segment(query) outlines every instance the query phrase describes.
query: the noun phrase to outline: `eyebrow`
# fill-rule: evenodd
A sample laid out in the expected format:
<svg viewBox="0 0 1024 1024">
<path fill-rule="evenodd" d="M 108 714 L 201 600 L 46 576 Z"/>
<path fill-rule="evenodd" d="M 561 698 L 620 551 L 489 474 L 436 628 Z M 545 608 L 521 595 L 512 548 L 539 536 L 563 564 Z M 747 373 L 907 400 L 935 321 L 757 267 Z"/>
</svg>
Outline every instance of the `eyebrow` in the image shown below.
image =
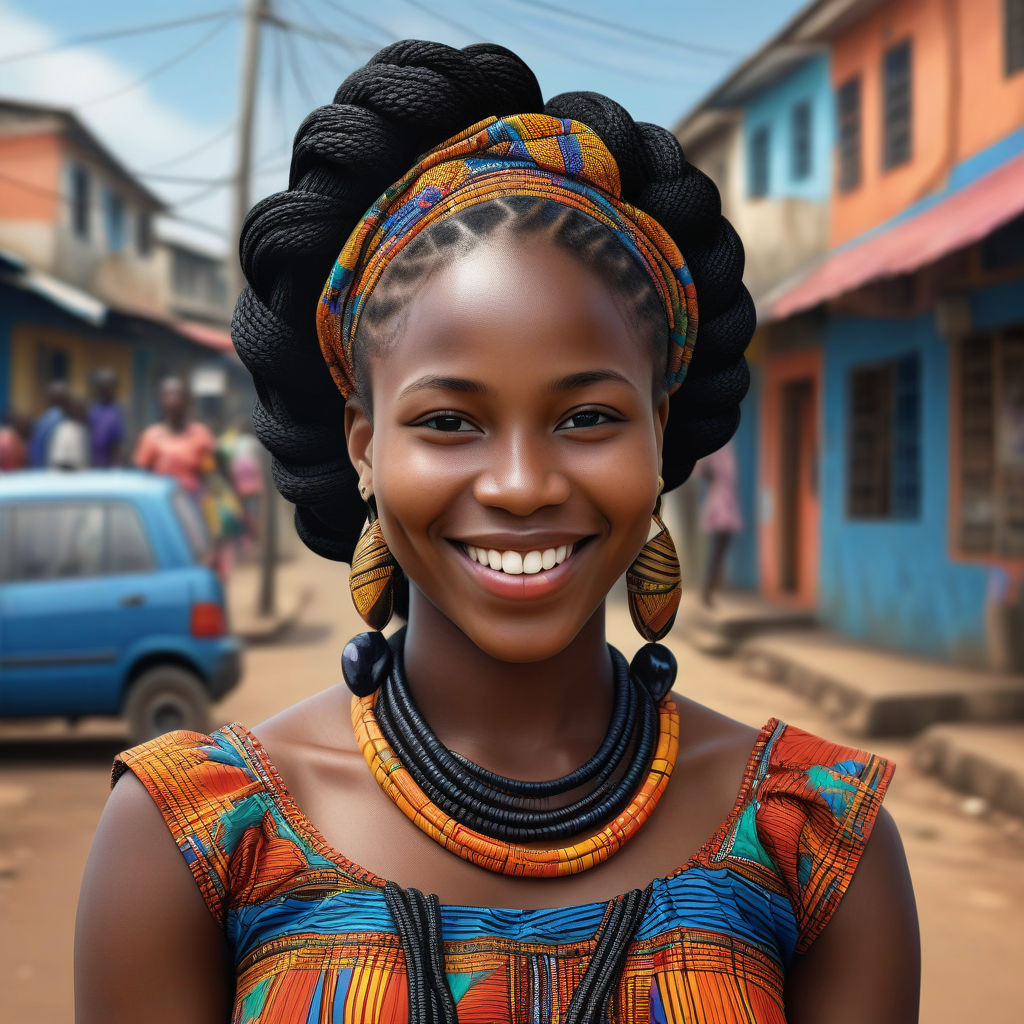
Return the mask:
<svg viewBox="0 0 1024 1024">
<path fill-rule="evenodd" d="M 551 391 L 568 391 L 580 389 L 596 383 L 609 381 L 621 383 L 634 387 L 633 383 L 620 373 L 611 369 L 598 369 L 571 374 L 552 383 L 550 387 Z"/>
<path fill-rule="evenodd" d="M 490 389 L 481 382 L 455 376 L 427 375 L 416 380 L 403 389 L 397 397 L 402 398 L 422 390 L 440 390 L 468 394 L 487 394 Z M 578 390 L 594 384 L 609 381 L 620 383 L 633 387 L 632 382 L 622 374 L 612 369 L 597 369 L 570 374 L 551 383 L 549 390 L 555 392 Z"/>
<path fill-rule="evenodd" d="M 401 391 L 398 397 L 403 398 L 408 395 L 423 390 L 443 390 L 462 393 L 486 393 L 488 390 L 486 386 L 480 382 L 453 376 L 429 375 L 420 378 L 408 385 Z"/>
</svg>

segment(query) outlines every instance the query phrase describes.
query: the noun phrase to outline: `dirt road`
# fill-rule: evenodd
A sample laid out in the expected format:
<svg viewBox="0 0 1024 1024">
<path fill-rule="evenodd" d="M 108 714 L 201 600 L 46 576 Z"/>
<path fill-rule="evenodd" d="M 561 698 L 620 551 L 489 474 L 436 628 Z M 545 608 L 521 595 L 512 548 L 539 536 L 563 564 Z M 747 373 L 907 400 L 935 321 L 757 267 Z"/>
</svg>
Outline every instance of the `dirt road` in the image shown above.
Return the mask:
<svg viewBox="0 0 1024 1024">
<path fill-rule="evenodd" d="M 89 723 L 72 733 L 61 725 L 32 728 L 0 726 L 0 950 L 0 1020 L 5 1024 L 68 1024 L 73 1020 L 72 961 L 74 916 L 81 874 L 95 825 L 107 794 L 110 760 L 124 745 L 124 735 L 102 723 Z M 896 760 L 898 767 L 886 804 L 900 827 L 909 858 L 920 911 L 924 957 L 923 1023 L 950 1024 L 973 1020 L 1002 1024 L 1020 1021 L 1020 965 L 1024 960 L 1024 840 L 1011 823 L 971 814 L 969 804 L 911 768 L 905 742 L 877 741 L 870 747 Z M 252 726 L 290 703 L 334 684 L 343 641 L 361 628 L 348 596 L 344 569 L 303 554 L 295 570 L 316 592 L 299 625 L 279 644 L 250 650 L 244 684 L 216 710 L 217 722 L 240 721 Z M 732 662 L 704 658 L 678 640 L 673 645 L 681 664 L 677 689 L 724 712 L 758 727 L 773 715 L 821 735 L 837 735 L 826 719 L 791 693 L 743 676 Z M 629 653 L 639 644 L 623 609 L 617 606 L 609 622 L 609 640 Z"/>
</svg>

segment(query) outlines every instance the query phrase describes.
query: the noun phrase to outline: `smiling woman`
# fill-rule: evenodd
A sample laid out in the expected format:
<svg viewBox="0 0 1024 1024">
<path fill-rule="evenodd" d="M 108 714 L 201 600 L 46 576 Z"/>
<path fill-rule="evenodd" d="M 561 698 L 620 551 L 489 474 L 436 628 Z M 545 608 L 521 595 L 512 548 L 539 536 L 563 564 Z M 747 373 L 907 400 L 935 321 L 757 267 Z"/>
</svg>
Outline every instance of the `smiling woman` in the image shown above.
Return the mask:
<svg viewBox="0 0 1024 1024">
<path fill-rule="evenodd" d="M 917 1019 L 917 919 L 900 841 L 881 805 L 894 766 L 883 758 L 810 735 L 773 718 L 754 730 L 672 692 L 677 665 L 665 638 L 679 608 L 679 561 L 659 515 L 661 496 L 734 432 L 747 379 L 743 353 L 754 326 L 738 238 L 721 216 L 715 186 L 686 162 L 670 132 L 634 121 L 610 99 L 587 92 L 542 99 L 534 75 L 508 49 L 405 41 L 384 49 L 302 125 L 296 139 L 290 189 L 253 209 L 241 240 L 249 286 L 238 301 L 234 339 L 260 394 L 255 419 L 305 543 L 322 555 L 350 563 L 352 595 L 371 630 L 352 639 L 341 656 L 346 681 L 255 726 L 231 723 L 208 735 L 176 731 L 122 753 L 83 883 L 76 947 L 78 1024 L 148 1022 L 644 1021 L 662 1024 L 903 1023 Z M 633 620 L 647 643 L 629 660 L 605 642 L 605 601 L 625 575 Z M 407 621 L 386 640 L 381 632 L 396 611 Z"/>
</svg>

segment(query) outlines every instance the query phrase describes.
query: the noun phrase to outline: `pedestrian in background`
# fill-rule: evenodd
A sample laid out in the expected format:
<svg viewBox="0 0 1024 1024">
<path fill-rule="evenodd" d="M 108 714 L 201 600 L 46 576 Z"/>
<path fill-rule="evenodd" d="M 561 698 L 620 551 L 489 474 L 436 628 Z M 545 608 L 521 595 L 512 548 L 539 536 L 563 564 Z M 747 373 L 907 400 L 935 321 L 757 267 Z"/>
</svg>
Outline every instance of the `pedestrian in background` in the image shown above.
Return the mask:
<svg viewBox="0 0 1024 1024">
<path fill-rule="evenodd" d="M 87 412 L 84 402 L 73 396 L 69 396 L 63 416 L 53 429 L 47 449 L 46 464 L 47 468 L 69 471 L 77 471 L 89 468 L 89 434 L 87 426 Z"/>
<path fill-rule="evenodd" d="M 201 495 L 204 477 L 216 467 L 214 435 L 206 425 L 190 417 L 191 398 L 183 381 L 176 377 L 166 377 L 159 386 L 159 403 L 162 419 L 146 428 L 139 437 L 132 460 L 136 466 L 160 474 L 175 477 L 186 491 L 198 501 Z"/>
<path fill-rule="evenodd" d="M 226 577 L 230 562 L 230 542 L 243 529 L 241 508 L 230 484 L 229 475 L 220 458 L 215 437 L 209 427 L 191 416 L 191 397 L 183 381 L 175 377 L 168 377 L 161 382 L 159 396 L 162 420 L 146 428 L 141 435 L 135 449 L 133 461 L 136 466 L 157 473 L 174 477 L 195 501 L 207 525 L 213 544 L 215 568 L 222 577 Z"/>
<path fill-rule="evenodd" d="M 47 409 L 35 422 L 29 441 L 28 452 L 28 461 L 30 466 L 40 468 L 48 465 L 48 451 L 54 430 L 65 416 L 71 397 L 66 381 L 54 378 L 49 384 L 47 390 Z"/>
<path fill-rule="evenodd" d="M 737 490 L 737 471 L 733 443 L 729 443 L 699 461 L 696 468 L 699 475 L 708 481 L 701 509 L 700 522 L 701 531 L 709 538 L 707 567 L 702 589 L 702 602 L 707 607 L 713 607 L 715 593 L 721 584 L 726 554 L 733 538 L 744 528 Z"/>
<path fill-rule="evenodd" d="M 3 424 L 0 428 L 0 473 L 24 469 L 28 463 L 28 450 L 27 443 L 32 427 L 31 419 L 22 413 L 10 411 L 5 415 Z"/>
<path fill-rule="evenodd" d="M 252 431 L 251 424 L 248 418 L 241 418 L 220 436 L 218 443 L 222 458 L 229 471 L 231 484 L 241 504 L 245 528 L 245 536 L 241 538 L 244 547 L 250 545 L 259 537 L 263 488 L 262 447 Z"/>
<path fill-rule="evenodd" d="M 94 389 L 95 399 L 89 409 L 88 416 L 92 466 L 100 468 L 108 468 L 120 464 L 122 457 L 122 447 L 125 433 L 123 413 L 116 399 L 118 387 L 117 377 L 112 369 L 102 368 L 94 376 Z"/>
</svg>

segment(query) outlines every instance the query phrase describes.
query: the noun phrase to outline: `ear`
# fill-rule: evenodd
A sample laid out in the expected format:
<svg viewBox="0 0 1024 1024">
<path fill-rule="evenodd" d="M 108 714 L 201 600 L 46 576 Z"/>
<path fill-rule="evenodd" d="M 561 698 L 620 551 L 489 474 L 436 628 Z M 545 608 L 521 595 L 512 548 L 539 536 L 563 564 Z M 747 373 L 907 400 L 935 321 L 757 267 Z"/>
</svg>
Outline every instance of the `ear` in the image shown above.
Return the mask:
<svg viewBox="0 0 1024 1024">
<path fill-rule="evenodd" d="M 658 462 L 660 466 L 662 462 L 664 434 L 669 414 L 670 401 L 670 397 L 667 391 L 662 393 L 661 399 L 654 408 L 654 424 L 657 440 Z"/>
<path fill-rule="evenodd" d="M 372 453 L 373 431 L 372 423 L 364 407 L 356 396 L 346 401 L 344 422 L 347 448 L 350 460 L 358 475 L 360 489 L 372 493 L 373 488 L 372 475 Z"/>
</svg>

